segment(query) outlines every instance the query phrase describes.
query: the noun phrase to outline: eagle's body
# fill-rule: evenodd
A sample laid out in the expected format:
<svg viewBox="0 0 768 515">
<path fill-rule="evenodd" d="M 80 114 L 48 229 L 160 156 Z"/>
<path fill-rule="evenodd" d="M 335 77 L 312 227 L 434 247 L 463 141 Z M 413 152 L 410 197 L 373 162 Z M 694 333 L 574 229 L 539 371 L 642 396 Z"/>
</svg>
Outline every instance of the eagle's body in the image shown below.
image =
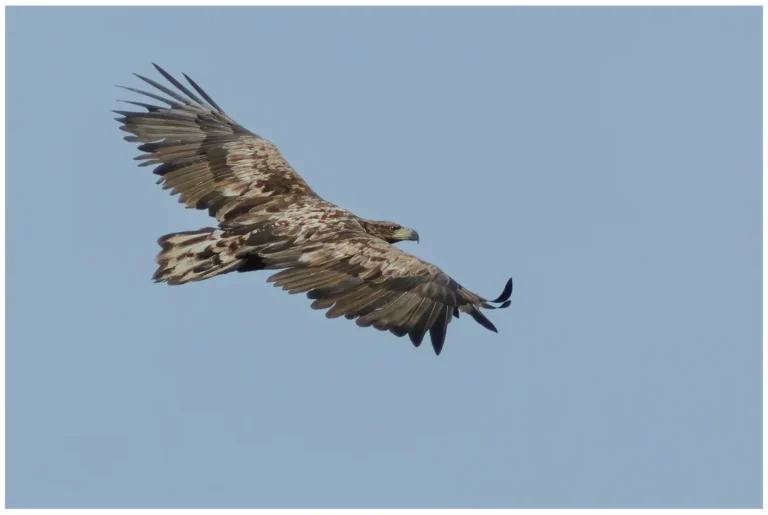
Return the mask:
<svg viewBox="0 0 768 515">
<path fill-rule="evenodd" d="M 408 335 L 417 347 L 429 330 L 434 350 L 440 354 L 450 319 L 463 311 L 490 330 L 497 331 L 478 308 L 508 307 L 512 284 L 510 280 L 500 298 L 490 302 L 467 290 L 435 266 L 392 246 L 398 241 L 419 239 L 417 232 L 390 222 L 379 222 L 363 219 L 319 197 L 284 159 L 275 145 L 237 124 L 193 81 L 184 75 L 203 100 L 156 65 L 158 71 L 178 89 L 179 93 L 144 77 L 138 76 L 171 98 L 127 88 L 165 103 L 169 107 L 131 102 L 147 109 L 147 113 L 119 111 L 122 129 L 133 134 L 124 139 L 141 142 L 141 166 L 154 165 L 163 187 L 172 189 L 189 208 L 206 209 L 218 222 L 218 227 L 163 236 L 154 280 L 177 284 L 201 280 L 232 271 L 283 269 L 268 279 L 291 293 L 306 292 L 316 309 L 330 308 L 326 316 L 356 319 L 358 325 L 388 330 L 399 336 Z"/>
</svg>

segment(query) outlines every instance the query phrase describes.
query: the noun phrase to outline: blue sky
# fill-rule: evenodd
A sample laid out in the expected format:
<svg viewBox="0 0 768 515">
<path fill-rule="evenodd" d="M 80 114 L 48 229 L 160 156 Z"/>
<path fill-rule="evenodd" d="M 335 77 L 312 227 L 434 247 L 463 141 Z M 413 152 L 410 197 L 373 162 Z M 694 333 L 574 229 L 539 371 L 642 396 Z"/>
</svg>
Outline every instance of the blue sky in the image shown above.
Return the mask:
<svg viewBox="0 0 768 515">
<path fill-rule="evenodd" d="M 417 8 L 8 8 L 7 13 L 7 198 L 6 491 L 8 507 L 564 507 L 760 507 L 761 494 L 761 36 L 761 8 Z M 139 86 L 132 71 L 156 77 L 150 62 L 191 75 L 236 121 L 275 142 L 295 169 L 325 198 L 367 218 L 394 220 L 419 231 L 422 243 L 406 247 L 482 295 L 495 296 L 510 275 L 516 280 L 511 309 L 489 314 L 501 333 L 494 334 L 463 318 L 450 326 L 443 354 L 343 320 L 328 321 L 301 296 L 289 296 L 265 283 L 266 273 L 236 274 L 175 288 L 151 283 L 159 235 L 211 225 L 205 213 L 184 209 L 131 159 L 137 154 L 108 112 L 130 95 L 112 85 Z"/>
</svg>

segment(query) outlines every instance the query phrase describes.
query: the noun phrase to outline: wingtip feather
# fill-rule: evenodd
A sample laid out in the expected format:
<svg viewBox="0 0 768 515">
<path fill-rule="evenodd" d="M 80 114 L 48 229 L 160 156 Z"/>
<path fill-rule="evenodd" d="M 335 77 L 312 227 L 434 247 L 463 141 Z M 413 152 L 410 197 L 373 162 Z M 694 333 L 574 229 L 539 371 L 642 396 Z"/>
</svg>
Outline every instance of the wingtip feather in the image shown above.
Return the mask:
<svg viewBox="0 0 768 515">
<path fill-rule="evenodd" d="M 508 300 L 512 294 L 513 288 L 513 281 L 511 277 L 505 285 L 504 289 L 500 295 L 495 299 L 489 302 L 496 303 L 500 303 Z"/>
</svg>

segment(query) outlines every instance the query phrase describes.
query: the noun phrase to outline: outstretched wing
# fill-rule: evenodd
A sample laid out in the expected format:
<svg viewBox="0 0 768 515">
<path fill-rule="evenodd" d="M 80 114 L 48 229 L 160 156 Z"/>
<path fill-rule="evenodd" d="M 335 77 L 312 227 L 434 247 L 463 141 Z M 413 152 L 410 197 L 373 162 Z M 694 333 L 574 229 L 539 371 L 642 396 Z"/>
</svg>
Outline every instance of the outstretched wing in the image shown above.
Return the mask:
<svg viewBox="0 0 768 515">
<path fill-rule="evenodd" d="M 308 297 L 314 300 L 312 307 L 316 309 L 329 309 L 326 315 L 329 319 L 344 315 L 347 319 L 357 319 L 356 325 L 390 331 L 399 337 L 408 334 L 414 345 L 419 346 L 428 331 L 436 354 L 440 354 L 446 337 L 447 327 L 453 316 L 458 317 L 460 312 L 466 313 L 489 330 L 496 332 L 494 325 L 481 313 L 480 309 L 507 308 L 512 290 L 512 279 L 508 281 L 501 295 L 491 302 L 466 289 L 434 265 L 419 259 L 383 241 L 366 235 L 351 234 L 333 240 L 304 245 L 261 256 L 270 268 L 286 268 L 267 279 L 291 293 L 306 292 Z"/>
<path fill-rule="evenodd" d="M 115 119 L 123 124 L 120 129 L 133 134 L 124 138 L 129 141 L 143 143 L 138 148 L 145 153 L 135 159 L 143 161 L 139 166 L 157 165 L 153 172 L 159 176 L 164 189 L 171 189 L 188 208 L 206 209 L 221 222 L 236 208 L 238 212 L 258 206 L 263 210 L 266 204 L 287 206 L 304 197 L 319 198 L 284 159 L 275 145 L 244 128 L 231 118 L 191 79 L 184 75 L 197 95 L 158 66 L 154 66 L 177 91 L 137 74 L 138 77 L 166 96 L 131 88 L 127 89 L 166 104 L 161 106 L 139 102 L 123 101 L 144 108 L 147 112 L 114 111 L 122 116 Z"/>
</svg>

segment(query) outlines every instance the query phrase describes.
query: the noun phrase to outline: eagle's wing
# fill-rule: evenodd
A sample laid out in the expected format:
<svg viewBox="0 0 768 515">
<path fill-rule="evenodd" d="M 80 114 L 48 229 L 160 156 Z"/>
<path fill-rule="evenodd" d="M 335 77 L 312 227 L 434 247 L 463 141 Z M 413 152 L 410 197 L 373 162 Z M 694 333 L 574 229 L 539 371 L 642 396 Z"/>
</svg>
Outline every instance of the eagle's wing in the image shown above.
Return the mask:
<svg viewBox="0 0 768 515">
<path fill-rule="evenodd" d="M 164 189 L 172 188 L 172 194 L 180 194 L 179 200 L 189 208 L 206 209 L 221 222 L 236 208 L 238 212 L 257 206 L 264 210 L 266 204 L 288 205 L 303 197 L 317 198 L 315 193 L 284 159 L 275 145 L 244 128 L 231 118 L 192 80 L 184 75 L 197 94 L 191 91 L 156 64 L 157 69 L 178 91 L 173 90 L 141 75 L 136 75 L 166 96 L 131 88 L 126 88 L 168 105 L 161 106 L 138 102 L 127 102 L 145 108 L 147 112 L 114 111 L 122 116 L 116 120 L 123 124 L 121 129 L 132 134 L 125 140 L 144 143 L 137 148 L 145 153 L 135 159 L 143 161 L 139 166 L 157 165 L 153 172 L 159 175 Z"/>
<path fill-rule="evenodd" d="M 366 235 L 351 233 L 333 239 L 302 245 L 261 256 L 270 268 L 286 268 L 267 279 L 291 293 L 306 292 L 308 297 L 314 300 L 312 307 L 316 309 L 330 309 L 325 315 L 331 319 L 342 315 L 349 319 L 356 319 L 359 326 L 372 326 L 380 330 L 388 330 L 399 337 L 408 334 L 413 344 L 419 346 L 428 330 L 436 354 L 442 350 L 449 322 L 462 311 L 488 329 L 496 332 L 494 325 L 481 313 L 480 308 L 492 309 L 508 307 L 512 288 L 512 279 L 508 281 L 501 295 L 491 302 L 466 289 L 434 265 L 415 257 L 379 239 Z"/>
</svg>

